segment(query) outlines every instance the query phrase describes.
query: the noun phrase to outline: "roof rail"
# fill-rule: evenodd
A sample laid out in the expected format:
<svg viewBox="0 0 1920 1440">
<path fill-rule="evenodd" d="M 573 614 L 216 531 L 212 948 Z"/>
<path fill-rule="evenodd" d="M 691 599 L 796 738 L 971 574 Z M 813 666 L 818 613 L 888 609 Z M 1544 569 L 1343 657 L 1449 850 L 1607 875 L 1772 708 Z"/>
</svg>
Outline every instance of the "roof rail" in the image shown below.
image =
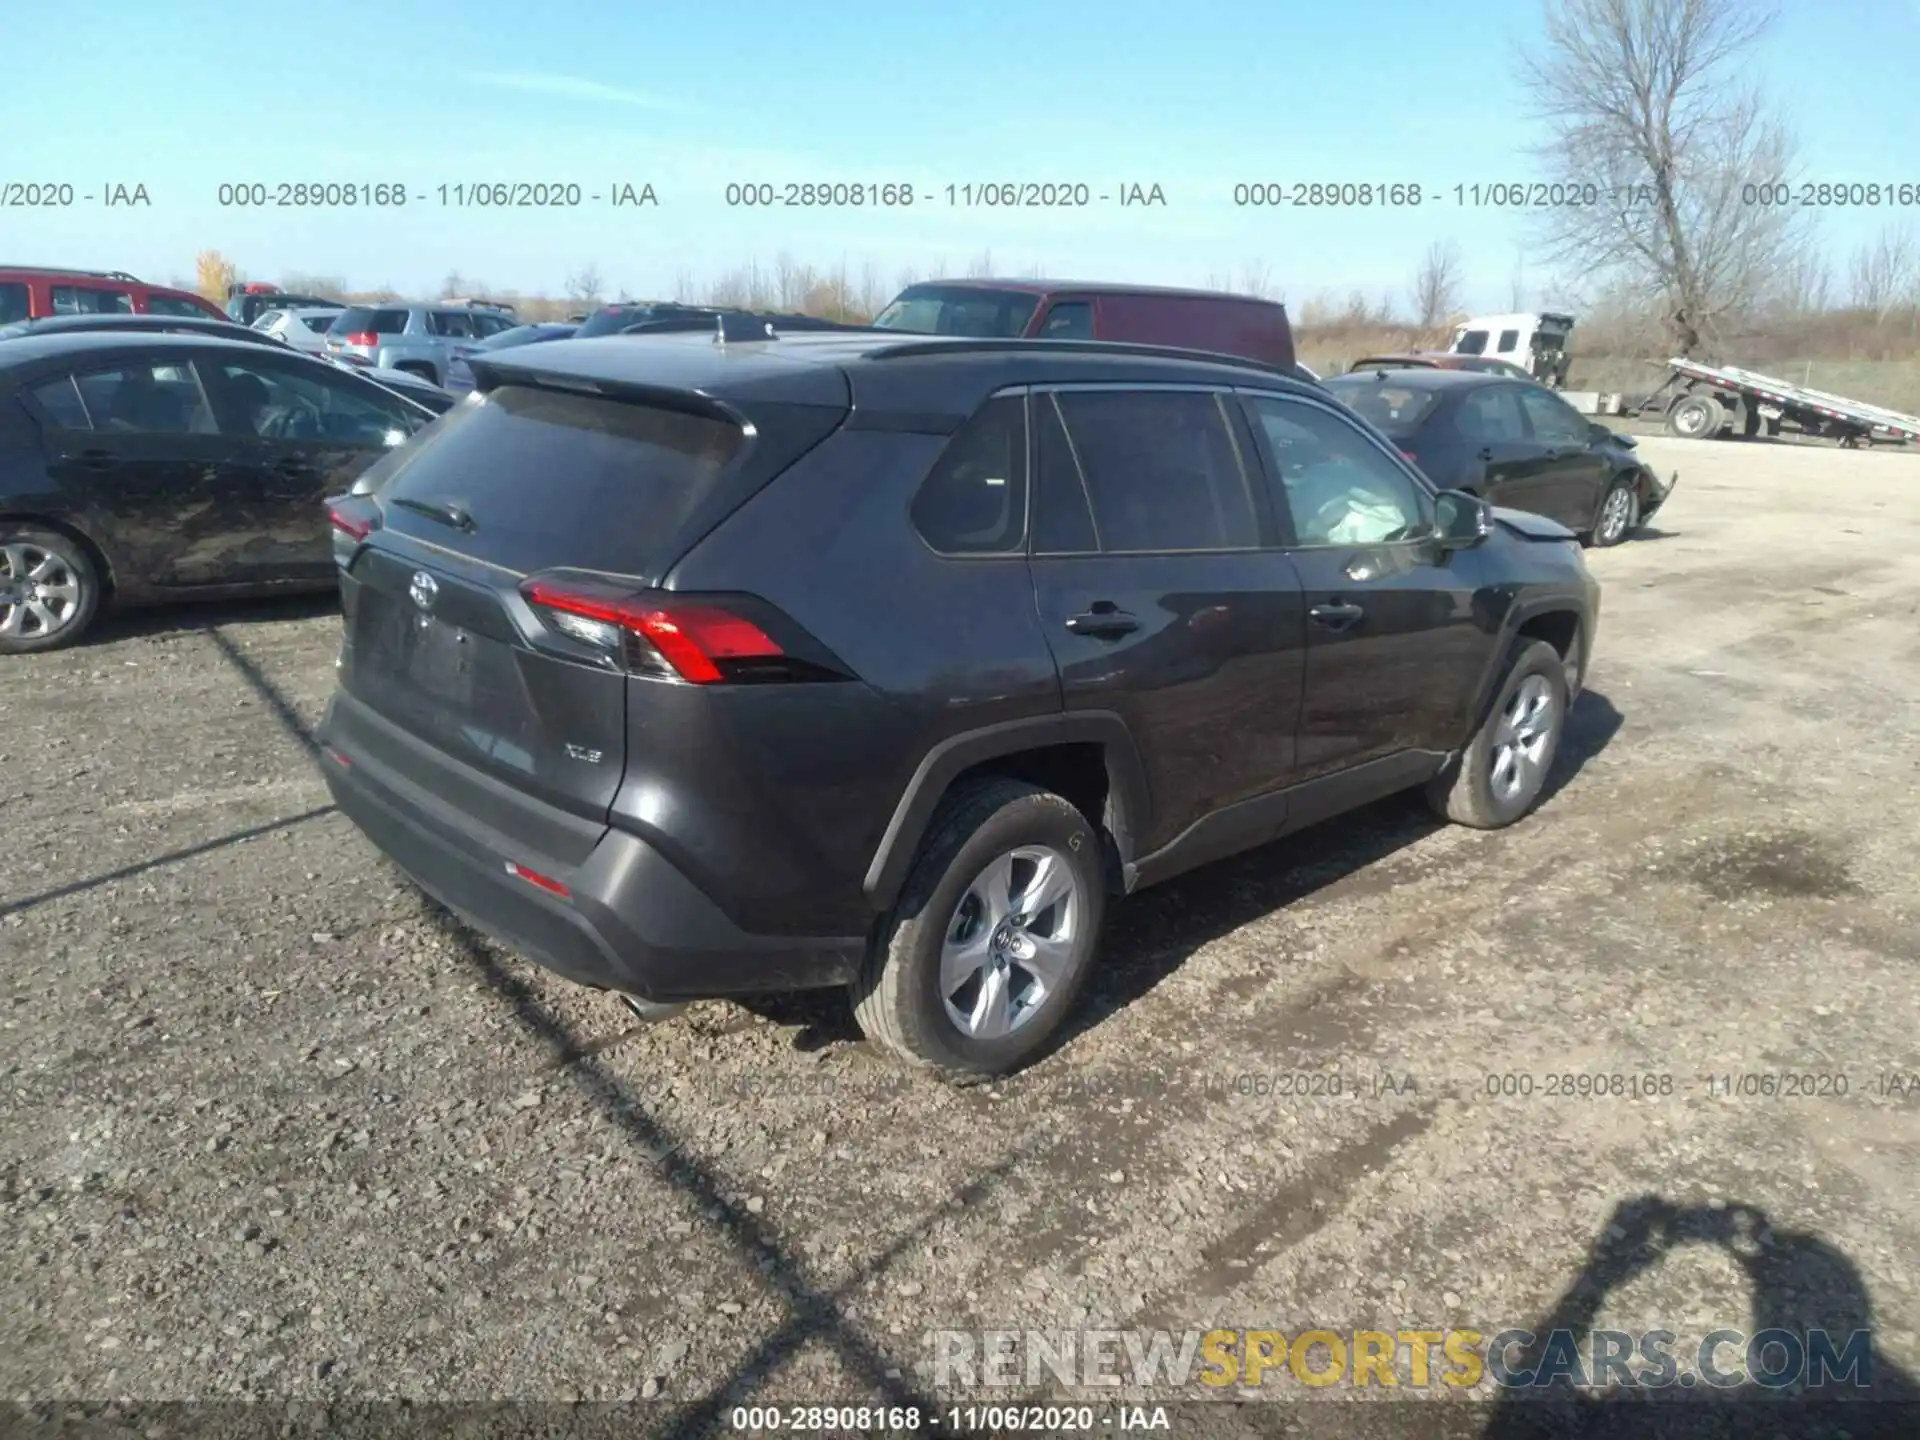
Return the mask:
<svg viewBox="0 0 1920 1440">
<path fill-rule="evenodd" d="M 24 273 L 55 275 L 76 275 L 115 280 L 135 284 L 145 284 L 139 278 L 124 271 L 112 270 L 99 270 L 75 267 L 58 267 L 8 264 L 0 263 L 0 270 L 16 271 Z"/>
<path fill-rule="evenodd" d="M 1013 352 L 1121 354 L 1232 366 L 1299 380 L 1303 378 L 1296 369 L 1229 353 L 1137 342 L 1075 339 L 926 337 L 868 351 L 864 359 L 898 359 L 958 353 Z"/>
<path fill-rule="evenodd" d="M 690 309 L 684 313 L 638 322 L 623 328 L 619 333 L 625 335 L 684 333 L 702 331 L 714 334 L 718 343 L 751 343 L 777 339 L 788 333 L 846 332 L 877 333 L 872 327 L 826 320 L 808 316 L 750 312 L 715 307 L 710 309 Z"/>
</svg>

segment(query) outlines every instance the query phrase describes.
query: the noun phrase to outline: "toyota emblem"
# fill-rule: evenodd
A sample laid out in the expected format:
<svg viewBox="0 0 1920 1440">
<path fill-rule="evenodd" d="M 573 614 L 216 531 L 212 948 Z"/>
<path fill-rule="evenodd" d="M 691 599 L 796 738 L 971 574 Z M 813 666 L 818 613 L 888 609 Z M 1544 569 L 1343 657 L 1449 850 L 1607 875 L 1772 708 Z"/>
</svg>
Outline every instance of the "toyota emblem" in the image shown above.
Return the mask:
<svg viewBox="0 0 1920 1440">
<path fill-rule="evenodd" d="M 420 610 L 429 611 L 435 603 L 439 587 L 433 577 L 424 571 L 418 571 L 412 577 L 409 589 L 410 597 Z"/>
</svg>

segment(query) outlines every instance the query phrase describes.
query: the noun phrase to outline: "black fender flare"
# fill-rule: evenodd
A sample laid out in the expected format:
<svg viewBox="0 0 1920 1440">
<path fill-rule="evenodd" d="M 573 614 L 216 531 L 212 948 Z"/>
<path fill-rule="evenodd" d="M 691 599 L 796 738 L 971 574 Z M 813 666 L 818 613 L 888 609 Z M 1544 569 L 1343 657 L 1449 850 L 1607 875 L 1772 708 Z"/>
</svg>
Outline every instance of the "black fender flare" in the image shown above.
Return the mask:
<svg viewBox="0 0 1920 1440">
<path fill-rule="evenodd" d="M 956 777 L 980 763 L 1043 747 L 1071 743 L 1097 743 L 1104 753 L 1108 779 L 1108 815 L 1087 817 L 1109 836 L 1111 878 L 1117 885 L 1134 858 L 1135 838 L 1144 832 L 1149 816 L 1149 789 L 1137 746 L 1123 718 L 1115 712 L 1090 710 L 1046 715 L 998 723 L 949 736 L 931 748 L 915 770 L 887 825 L 863 881 L 864 893 L 877 912 L 884 912 L 896 902 L 935 812 Z"/>
<path fill-rule="evenodd" d="M 1554 592 L 1530 598 L 1510 608 L 1503 619 L 1480 681 L 1471 713 L 1471 727 L 1462 743 L 1467 743 L 1483 723 L 1505 674 L 1505 662 L 1522 627 L 1540 615 L 1561 612 L 1573 614 L 1578 626 L 1574 642 L 1579 654 L 1579 672 L 1583 689 L 1591 645 L 1590 616 L 1581 597 L 1572 592 Z"/>
</svg>

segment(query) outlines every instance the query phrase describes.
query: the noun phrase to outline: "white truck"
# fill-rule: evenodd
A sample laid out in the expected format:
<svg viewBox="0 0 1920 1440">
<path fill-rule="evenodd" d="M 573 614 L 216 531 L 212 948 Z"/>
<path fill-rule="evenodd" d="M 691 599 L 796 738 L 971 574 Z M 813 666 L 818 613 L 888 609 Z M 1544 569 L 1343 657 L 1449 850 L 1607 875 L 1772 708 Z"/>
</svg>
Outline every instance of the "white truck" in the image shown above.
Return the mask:
<svg viewBox="0 0 1920 1440">
<path fill-rule="evenodd" d="M 1518 312 L 1471 318 L 1456 328 L 1448 353 L 1495 357 L 1520 366 L 1541 383 L 1563 389 L 1570 361 L 1566 346 L 1575 323 L 1574 316 L 1552 312 Z"/>
</svg>

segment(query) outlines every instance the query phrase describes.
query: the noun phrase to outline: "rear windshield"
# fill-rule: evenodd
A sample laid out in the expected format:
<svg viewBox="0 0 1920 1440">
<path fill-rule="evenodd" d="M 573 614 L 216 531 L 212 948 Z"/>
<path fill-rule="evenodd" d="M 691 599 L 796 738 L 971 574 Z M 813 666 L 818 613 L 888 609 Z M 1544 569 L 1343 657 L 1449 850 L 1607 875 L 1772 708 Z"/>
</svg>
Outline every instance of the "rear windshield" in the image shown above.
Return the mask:
<svg viewBox="0 0 1920 1440">
<path fill-rule="evenodd" d="M 674 540 L 681 524 L 746 442 L 738 426 L 710 418 L 610 399 L 508 385 L 494 389 L 484 402 L 456 406 L 380 490 L 387 527 L 522 573 L 556 566 L 631 574 L 643 570 Z M 406 499 L 433 506 L 456 505 L 472 518 L 473 529 L 465 533 L 398 503 Z"/>
<path fill-rule="evenodd" d="M 378 309 L 367 307 L 351 307 L 339 312 L 329 327 L 330 333 L 338 335 L 368 332 L 383 334 L 403 333 L 406 329 L 408 312 L 403 309 Z"/>
<path fill-rule="evenodd" d="M 876 327 L 913 333 L 988 338 L 1018 338 L 1025 333 L 1041 298 L 1033 293 L 918 284 L 907 288 L 873 320 Z"/>
<path fill-rule="evenodd" d="M 1367 374 L 1336 377 L 1324 382 L 1326 388 L 1353 411 L 1390 436 L 1403 437 L 1416 431 L 1439 402 L 1437 391 L 1378 380 L 1376 371 Z"/>
</svg>

